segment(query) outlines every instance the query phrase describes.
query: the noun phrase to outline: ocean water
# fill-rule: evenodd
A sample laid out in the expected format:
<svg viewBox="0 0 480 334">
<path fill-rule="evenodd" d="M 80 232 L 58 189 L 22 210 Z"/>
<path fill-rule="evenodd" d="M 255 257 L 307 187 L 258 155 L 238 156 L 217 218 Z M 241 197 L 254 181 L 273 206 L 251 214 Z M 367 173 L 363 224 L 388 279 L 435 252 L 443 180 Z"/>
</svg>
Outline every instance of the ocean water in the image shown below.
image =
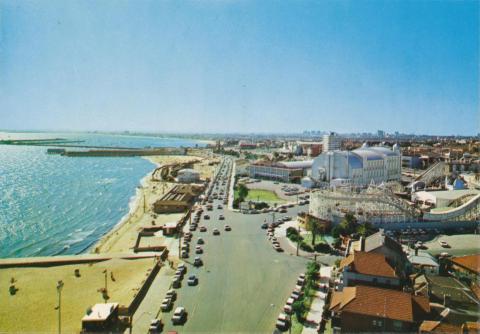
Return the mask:
<svg viewBox="0 0 480 334">
<path fill-rule="evenodd" d="M 85 252 L 106 233 L 112 229 L 131 210 L 128 204 L 132 202 L 142 178 L 155 168 L 153 164 L 140 157 L 85 157 L 77 158 L 46 154 L 47 147 L 21 146 L 10 146 L 0 145 L 0 257 L 44 256 L 48 255 L 75 254 Z M 188 146 L 203 145 L 195 141 L 169 138 L 85 134 L 10 134 L 0 133 L 0 138 L 65 138 L 86 141 L 81 145 L 140 147 Z"/>
</svg>

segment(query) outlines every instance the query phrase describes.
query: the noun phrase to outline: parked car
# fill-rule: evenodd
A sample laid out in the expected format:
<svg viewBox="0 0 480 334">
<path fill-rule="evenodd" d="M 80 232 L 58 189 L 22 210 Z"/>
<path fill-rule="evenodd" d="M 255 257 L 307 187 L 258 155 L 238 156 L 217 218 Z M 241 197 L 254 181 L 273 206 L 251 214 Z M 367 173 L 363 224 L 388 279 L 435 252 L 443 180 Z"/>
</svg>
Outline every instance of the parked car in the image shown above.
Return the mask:
<svg viewBox="0 0 480 334">
<path fill-rule="evenodd" d="M 198 246 L 196 246 L 195 253 L 198 254 L 202 254 L 203 252 L 203 251 L 202 247 Z"/>
<path fill-rule="evenodd" d="M 226 218 L 222 215 L 219 215 L 219 220 L 223 220 Z"/>
<path fill-rule="evenodd" d="M 171 299 L 167 298 L 166 298 L 162 301 L 160 309 L 165 312 L 170 310 L 173 304 Z"/>
<path fill-rule="evenodd" d="M 267 229 L 268 228 L 268 224 L 267 223 L 263 223 L 261 226 L 262 229 Z"/>
<path fill-rule="evenodd" d="M 281 252 L 284 250 L 279 246 L 281 245 L 275 244 L 274 243 L 273 247 L 277 252 Z"/>
<path fill-rule="evenodd" d="M 198 279 L 195 275 L 191 275 L 191 277 L 190 275 L 187 281 L 187 283 L 189 286 L 193 286 L 198 284 Z"/>
<path fill-rule="evenodd" d="M 171 289 L 169 290 L 168 290 L 166 294 L 166 298 L 171 299 L 169 300 L 174 301 L 176 299 L 177 295 L 176 291 L 172 289 Z"/>
<path fill-rule="evenodd" d="M 183 323 L 186 319 L 186 312 L 184 307 L 177 307 L 174 312 L 174 314 L 172 318 L 172 322 L 174 325 Z"/>
<path fill-rule="evenodd" d="M 201 245 L 205 243 L 204 242 L 203 238 L 198 238 L 197 240 L 197 244 Z"/>
<path fill-rule="evenodd" d="M 207 230 L 208 229 L 204 226 L 200 226 L 199 231 L 202 232 L 206 232 Z"/>
<path fill-rule="evenodd" d="M 225 225 L 224 229 L 226 230 L 224 231 L 231 231 L 231 227 L 229 225 Z"/>
<path fill-rule="evenodd" d="M 177 277 L 175 277 L 172 282 L 172 287 L 175 289 L 177 289 L 181 287 L 181 280 Z"/>
<path fill-rule="evenodd" d="M 163 324 L 161 320 L 159 319 L 152 319 L 150 323 L 149 329 L 149 333 L 153 334 L 155 333 L 159 333 L 161 332 L 163 328 Z"/>
<path fill-rule="evenodd" d="M 216 228 L 214 228 L 213 231 L 213 235 L 220 235 L 220 231 Z"/>
<path fill-rule="evenodd" d="M 186 251 L 182 251 L 181 256 L 183 258 L 188 258 L 189 256 L 188 252 Z"/>
<path fill-rule="evenodd" d="M 222 205 L 219 204 L 217 207 L 217 209 L 222 209 L 223 208 Z"/>
<path fill-rule="evenodd" d="M 210 218 L 210 216 L 208 215 L 204 215 L 204 219 L 206 220 L 209 220 Z"/>
<path fill-rule="evenodd" d="M 203 262 L 200 257 L 196 256 L 198 257 L 195 257 L 194 262 L 194 266 L 198 267 L 204 264 L 203 263 Z"/>
</svg>

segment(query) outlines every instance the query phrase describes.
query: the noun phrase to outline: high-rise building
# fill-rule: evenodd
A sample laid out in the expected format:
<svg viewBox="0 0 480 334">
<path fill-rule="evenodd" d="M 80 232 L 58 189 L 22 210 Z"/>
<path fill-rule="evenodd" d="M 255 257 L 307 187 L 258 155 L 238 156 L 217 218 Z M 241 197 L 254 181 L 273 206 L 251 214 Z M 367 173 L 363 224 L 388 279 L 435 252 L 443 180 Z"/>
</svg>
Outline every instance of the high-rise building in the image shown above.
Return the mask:
<svg viewBox="0 0 480 334">
<path fill-rule="evenodd" d="M 385 132 L 382 130 L 377 130 L 377 136 L 380 138 L 384 138 L 385 136 Z"/>
<path fill-rule="evenodd" d="M 341 148 L 342 141 L 340 137 L 333 132 L 329 133 L 331 134 L 325 135 L 323 137 L 323 152 L 333 151 L 338 150 L 342 149 Z"/>
</svg>

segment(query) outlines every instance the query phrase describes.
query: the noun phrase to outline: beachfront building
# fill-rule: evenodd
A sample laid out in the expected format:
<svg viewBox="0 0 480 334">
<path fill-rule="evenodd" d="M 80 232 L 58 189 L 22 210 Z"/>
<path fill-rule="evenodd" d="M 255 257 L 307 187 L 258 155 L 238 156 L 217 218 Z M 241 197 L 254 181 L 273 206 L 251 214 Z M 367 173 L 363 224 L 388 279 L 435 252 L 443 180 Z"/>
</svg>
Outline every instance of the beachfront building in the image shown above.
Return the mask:
<svg viewBox="0 0 480 334">
<path fill-rule="evenodd" d="M 82 319 L 82 333 L 101 332 L 112 332 L 117 330 L 116 326 L 119 320 L 118 315 L 119 303 L 101 303 L 95 304 L 92 308 L 88 309 L 87 313 Z"/>
<path fill-rule="evenodd" d="M 203 186 L 195 185 L 179 185 L 181 184 L 175 186 L 167 193 L 154 203 L 153 208 L 154 212 L 158 214 L 165 213 L 183 213 L 187 211 L 194 203 L 197 198 L 203 191 Z"/>
<path fill-rule="evenodd" d="M 299 182 L 307 174 L 307 170 L 312 166 L 312 159 L 307 161 L 272 162 L 270 161 L 259 161 L 252 163 L 249 167 L 249 176 L 252 178 L 256 178 L 274 180 L 286 182 Z"/>
<path fill-rule="evenodd" d="M 312 171 L 311 176 L 314 181 L 321 183 L 328 183 L 338 185 L 367 185 L 373 183 L 378 184 L 389 181 L 399 181 L 401 178 L 401 155 L 399 147 L 396 143 L 392 148 L 381 146 L 369 147 L 366 143 L 362 147 L 351 151 L 328 151 L 315 158 L 312 165 Z"/>
<path fill-rule="evenodd" d="M 184 183 L 195 183 L 200 181 L 200 173 L 197 171 L 193 169 L 181 169 L 177 174 L 177 182 Z"/>
</svg>

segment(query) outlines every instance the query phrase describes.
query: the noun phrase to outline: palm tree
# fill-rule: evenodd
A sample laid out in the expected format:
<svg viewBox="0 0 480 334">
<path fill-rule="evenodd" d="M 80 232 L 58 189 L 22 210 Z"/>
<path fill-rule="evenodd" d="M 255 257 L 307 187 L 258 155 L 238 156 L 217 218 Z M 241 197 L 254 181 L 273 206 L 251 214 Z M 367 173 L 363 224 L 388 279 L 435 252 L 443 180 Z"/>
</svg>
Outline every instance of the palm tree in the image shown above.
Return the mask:
<svg viewBox="0 0 480 334">
<path fill-rule="evenodd" d="M 309 215 L 306 215 L 306 219 L 305 224 L 306 230 L 311 232 L 312 234 L 312 246 L 316 245 L 315 244 L 316 236 L 322 234 L 323 230 L 323 229 L 313 217 Z"/>
</svg>

